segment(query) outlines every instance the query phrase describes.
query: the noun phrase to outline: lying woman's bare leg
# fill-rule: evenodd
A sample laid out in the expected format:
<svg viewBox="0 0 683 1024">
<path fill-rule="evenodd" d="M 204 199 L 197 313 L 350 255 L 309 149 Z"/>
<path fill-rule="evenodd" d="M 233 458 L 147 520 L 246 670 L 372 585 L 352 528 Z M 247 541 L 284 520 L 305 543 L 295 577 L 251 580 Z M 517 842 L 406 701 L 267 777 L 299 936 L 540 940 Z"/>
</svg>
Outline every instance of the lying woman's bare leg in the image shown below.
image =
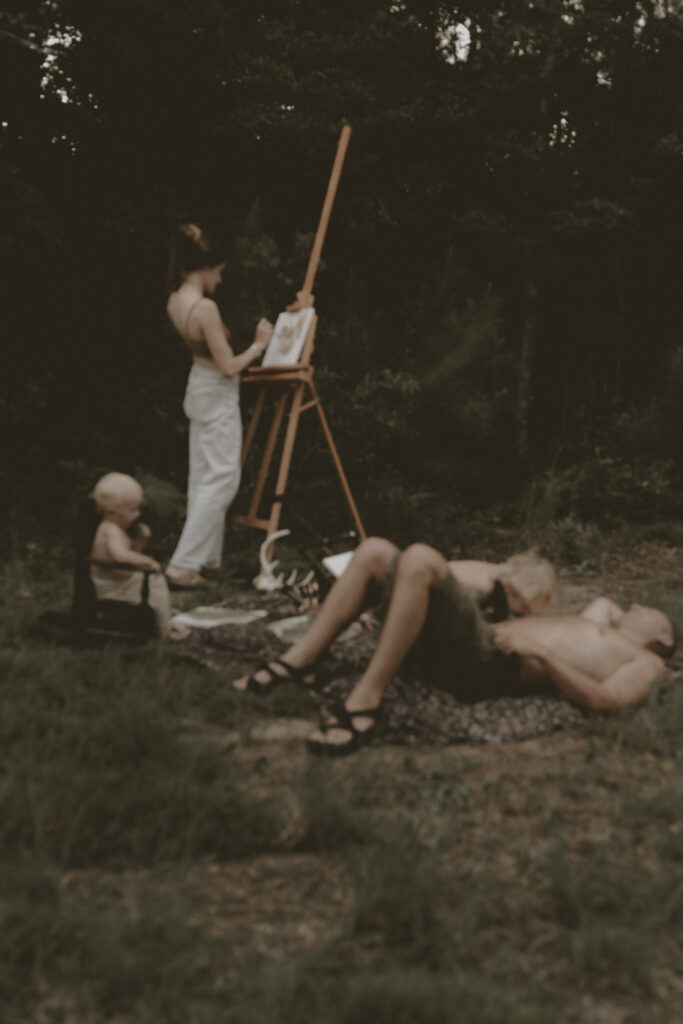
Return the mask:
<svg viewBox="0 0 683 1024">
<path fill-rule="evenodd" d="M 396 547 L 388 541 L 381 538 L 368 538 L 360 544 L 344 574 L 336 581 L 307 631 L 282 657 L 282 662 L 297 669 L 313 664 L 326 650 L 343 629 L 358 616 L 365 606 L 368 587 L 372 581 L 380 578 L 388 571 L 397 551 Z M 284 676 L 286 669 L 278 668 L 277 663 L 272 664 L 253 675 L 253 680 L 266 686 L 274 674 Z M 248 675 L 233 682 L 233 688 L 242 691 L 247 688 Z"/>
<path fill-rule="evenodd" d="M 409 547 L 399 558 L 395 583 L 388 611 L 375 652 L 365 672 L 345 702 L 345 709 L 350 712 L 374 709 L 379 706 L 384 690 L 415 642 L 426 620 L 430 590 L 444 579 L 449 570 L 446 560 L 435 550 L 425 545 L 419 544 Z M 350 738 L 350 730 L 343 728 L 328 728 L 325 733 L 318 730 L 309 737 L 315 743 L 346 745 Z M 373 718 L 356 717 L 353 723 L 358 732 L 362 732 L 373 725 Z"/>
</svg>

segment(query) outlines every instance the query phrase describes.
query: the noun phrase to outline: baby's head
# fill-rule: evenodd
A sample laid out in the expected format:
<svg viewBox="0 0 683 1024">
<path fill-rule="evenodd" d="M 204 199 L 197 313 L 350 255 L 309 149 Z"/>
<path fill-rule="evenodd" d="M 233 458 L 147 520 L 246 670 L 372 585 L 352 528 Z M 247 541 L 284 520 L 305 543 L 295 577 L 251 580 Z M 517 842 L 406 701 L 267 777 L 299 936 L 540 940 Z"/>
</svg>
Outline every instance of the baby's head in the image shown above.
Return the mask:
<svg viewBox="0 0 683 1024">
<path fill-rule="evenodd" d="M 557 577 L 551 564 L 545 559 L 540 557 L 534 549 L 525 553 L 514 555 L 504 563 L 498 577 L 505 590 L 511 612 L 518 615 L 533 614 L 543 611 L 551 605 L 557 591 Z"/>
<path fill-rule="evenodd" d="M 128 475 L 115 472 L 104 475 L 93 488 L 92 496 L 100 516 L 104 519 L 108 519 L 116 523 L 124 529 L 131 525 L 139 515 L 140 505 L 143 499 L 143 490 L 137 481 Z"/>
</svg>

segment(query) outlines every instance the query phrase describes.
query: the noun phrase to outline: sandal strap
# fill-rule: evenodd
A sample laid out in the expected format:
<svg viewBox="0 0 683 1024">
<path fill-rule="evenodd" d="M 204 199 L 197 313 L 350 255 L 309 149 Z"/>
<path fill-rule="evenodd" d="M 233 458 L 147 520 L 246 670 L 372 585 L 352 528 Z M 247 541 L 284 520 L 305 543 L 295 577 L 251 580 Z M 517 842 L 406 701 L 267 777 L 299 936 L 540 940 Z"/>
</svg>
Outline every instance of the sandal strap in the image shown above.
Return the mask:
<svg viewBox="0 0 683 1024">
<path fill-rule="evenodd" d="M 275 658 L 271 663 L 276 663 L 286 670 L 286 679 L 283 675 L 283 681 L 290 681 L 298 684 L 308 691 L 318 691 L 322 686 L 316 678 L 316 669 L 317 661 L 304 666 L 296 667 L 285 662 L 280 658 Z M 310 682 L 305 681 L 307 676 L 313 677 Z"/>
<path fill-rule="evenodd" d="M 290 682 L 300 683 L 308 687 L 314 684 L 305 684 L 304 677 L 314 671 L 314 666 L 306 666 L 301 669 L 284 662 L 281 658 L 274 658 L 265 663 L 250 675 L 245 688 L 253 693 L 263 693 L 268 692 L 278 685 Z M 260 682 L 254 677 L 260 673 L 267 673 L 269 677 L 265 682 Z M 271 665 L 279 665 L 284 671 L 282 672 L 274 671 Z"/>
<path fill-rule="evenodd" d="M 271 660 L 268 664 L 276 664 L 284 670 L 284 674 L 272 673 L 276 678 L 280 678 L 284 681 L 287 681 L 295 679 L 300 670 L 282 660 L 282 659 L 278 657 Z"/>
<path fill-rule="evenodd" d="M 360 736 L 373 727 L 369 725 L 368 729 L 359 730 L 354 723 L 353 718 L 371 718 L 376 724 L 382 712 L 382 706 L 378 705 L 374 708 L 349 711 L 340 700 L 331 710 L 331 717 L 322 723 L 322 728 L 325 732 L 331 729 L 338 728 L 346 729 L 354 736 Z"/>
<path fill-rule="evenodd" d="M 270 663 L 261 666 L 253 673 L 249 677 L 246 684 L 246 689 L 253 693 L 260 694 L 267 693 L 279 683 L 288 681 L 288 676 L 282 676 L 270 668 Z M 265 682 L 260 682 L 256 679 L 256 675 L 261 673 L 267 674 L 268 678 Z"/>
<path fill-rule="evenodd" d="M 372 742 L 373 738 L 377 735 L 381 711 L 381 706 L 369 709 L 362 709 L 355 711 L 348 711 L 343 705 L 336 708 L 336 717 L 322 723 L 321 727 L 324 734 L 329 730 L 339 728 L 346 731 L 350 734 L 348 740 L 341 743 L 332 743 L 325 740 L 308 739 L 307 746 L 310 752 L 317 756 L 335 757 L 348 755 Z M 360 730 L 355 726 L 354 719 L 364 717 L 374 720 L 366 729 Z"/>
</svg>

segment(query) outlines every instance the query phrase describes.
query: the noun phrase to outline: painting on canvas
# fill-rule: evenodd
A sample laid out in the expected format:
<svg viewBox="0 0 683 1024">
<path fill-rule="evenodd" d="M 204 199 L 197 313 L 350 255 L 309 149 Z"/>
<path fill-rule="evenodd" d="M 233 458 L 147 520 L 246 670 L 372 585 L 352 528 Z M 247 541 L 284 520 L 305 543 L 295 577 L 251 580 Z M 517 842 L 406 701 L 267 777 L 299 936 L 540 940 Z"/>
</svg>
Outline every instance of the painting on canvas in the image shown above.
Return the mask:
<svg viewBox="0 0 683 1024">
<path fill-rule="evenodd" d="M 297 311 L 281 313 L 278 317 L 261 365 L 265 367 L 286 366 L 294 365 L 298 362 L 311 324 L 315 313 L 313 306 Z"/>
</svg>

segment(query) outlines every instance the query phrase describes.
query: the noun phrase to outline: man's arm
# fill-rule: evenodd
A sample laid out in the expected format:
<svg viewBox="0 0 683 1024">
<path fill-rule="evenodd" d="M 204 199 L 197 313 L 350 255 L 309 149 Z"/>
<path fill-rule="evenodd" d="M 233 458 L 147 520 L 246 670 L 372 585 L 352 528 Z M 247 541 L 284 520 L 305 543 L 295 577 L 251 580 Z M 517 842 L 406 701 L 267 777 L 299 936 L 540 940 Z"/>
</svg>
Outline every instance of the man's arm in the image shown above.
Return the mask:
<svg viewBox="0 0 683 1024">
<path fill-rule="evenodd" d="M 541 662 L 543 674 L 567 697 L 580 706 L 593 711 L 610 711 L 628 705 L 637 705 L 644 700 L 654 679 L 665 676 L 664 662 L 649 651 L 640 651 L 631 659 L 602 681 L 597 681 L 557 658 L 550 651 L 538 652 L 534 655 Z"/>
<path fill-rule="evenodd" d="M 634 656 L 603 680 L 597 680 L 558 658 L 548 649 L 534 640 L 496 630 L 496 641 L 499 648 L 507 653 L 517 652 L 522 658 L 522 678 L 528 680 L 549 680 L 569 699 L 586 710 L 599 711 L 614 710 L 622 706 L 639 704 L 646 696 L 654 679 L 665 676 L 665 665 L 658 656 L 647 650 L 635 650 Z"/>
<path fill-rule="evenodd" d="M 606 597 L 598 597 L 591 602 L 580 614 L 581 618 L 601 624 L 615 626 L 616 628 L 624 615 L 623 610 L 613 601 Z"/>
</svg>

